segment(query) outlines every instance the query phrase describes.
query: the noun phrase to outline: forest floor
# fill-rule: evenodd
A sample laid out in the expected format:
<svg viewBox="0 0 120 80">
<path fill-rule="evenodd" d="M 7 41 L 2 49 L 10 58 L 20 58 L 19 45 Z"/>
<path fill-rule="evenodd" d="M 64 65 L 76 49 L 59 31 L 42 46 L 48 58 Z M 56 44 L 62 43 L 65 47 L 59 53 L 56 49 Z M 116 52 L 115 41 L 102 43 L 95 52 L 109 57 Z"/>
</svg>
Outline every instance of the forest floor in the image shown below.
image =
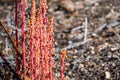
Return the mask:
<svg viewBox="0 0 120 80">
<path fill-rule="evenodd" d="M 65 72 L 64 72 L 66 80 L 116 80 L 120 80 L 120 0 L 48 0 L 48 11 L 49 15 L 53 15 L 54 17 L 54 38 L 55 54 L 53 55 L 55 62 L 54 71 L 56 80 L 58 80 L 59 76 L 59 67 L 60 67 L 59 63 L 60 59 L 59 58 L 60 53 L 59 55 L 60 50 L 65 49 L 67 52 L 67 56 L 65 60 Z M 14 26 L 12 26 L 13 14 L 14 10 L 13 9 L 13 4 L 3 3 L 1 4 L 0 5 L 0 19 L 4 22 L 5 22 L 7 26 L 9 29 L 11 35 L 14 34 L 13 29 L 14 31 Z M 0 26 L 0 44 L 5 43 L 2 45 L 8 49 L 6 51 L 4 47 L 2 50 L 3 52 L 7 51 L 7 53 L 11 53 L 12 55 L 11 44 L 8 40 L 7 42 L 7 35 L 4 34 L 4 30 Z M 3 69 L 2 61 L 0 58 L 0 69 Z M 13 64 L 14 66 L 14 60 L 11 60 L 11 58 L 9 58 L 12 66 Z M 4 74 L 0 74 L 0 76 L 2 75 Z"/>
</svg>

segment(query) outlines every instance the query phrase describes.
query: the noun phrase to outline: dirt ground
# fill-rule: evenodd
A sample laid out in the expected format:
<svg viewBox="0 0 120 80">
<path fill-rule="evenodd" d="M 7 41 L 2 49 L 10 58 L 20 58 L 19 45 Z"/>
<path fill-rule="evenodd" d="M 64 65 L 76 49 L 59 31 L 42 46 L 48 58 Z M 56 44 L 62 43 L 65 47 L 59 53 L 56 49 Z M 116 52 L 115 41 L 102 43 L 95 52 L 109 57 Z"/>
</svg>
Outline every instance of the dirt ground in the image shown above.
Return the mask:
<svg viewBox="0 0 120 80">
<path fill-rule="evenodd" d="M 53 56 L 55 61 L 55 65 L 53 69 L 54 71 L 54 75 L 56 80 L 59 80 L 59 67 L 60 67 L 59 63 L 60 59 L 59 58 L 59 54 L 60 50 L 64 49 L 67 50 L 67 56 L 65 60 L 65 70 L 64 72 L 66 80 L 120 80 L 120 0 L 48 0 L 48 16 L 51 15 L 55 16 L 54 17 L 54 39 L 55 53 Z M 14 27 L 12 23 L 14 10 L 13 9 L 13 3 L 10 4 L 3 1 L 0 5 L 0 19 L 5 22 L 10 29 L 10 33 L 12 36 Z M 0 27 L 0 44 L 4 43 L 4 47 L 7 39 L 7 35 L 3 34 L 4 30 Z M 2 65 L 2 61 L 0 59 L 0 64 Z M 11 53 L 11 50 L 8 50 L 9 53 Z M 14 60 L 9 59 L 11 60 L 14 64 Z M 3 66 L 0 67 L 2 70 Z M 10 45 L 7 47 L 11 47 Z M 10 41 L 9 43 L 6 44 L 10 44 Z"/>
</svg>

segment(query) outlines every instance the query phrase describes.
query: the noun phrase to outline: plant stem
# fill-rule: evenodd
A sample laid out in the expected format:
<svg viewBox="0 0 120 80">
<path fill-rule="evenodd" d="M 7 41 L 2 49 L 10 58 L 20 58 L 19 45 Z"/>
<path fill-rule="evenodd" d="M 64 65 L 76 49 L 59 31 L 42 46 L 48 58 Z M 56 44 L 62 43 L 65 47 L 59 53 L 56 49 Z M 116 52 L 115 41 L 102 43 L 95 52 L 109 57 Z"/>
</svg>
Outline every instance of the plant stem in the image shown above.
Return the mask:
<svg viewBox="0 0 120 80">
<path fill-rule="evenodd" d="M 24 79 L 26 76 L 26 58 L 25 45 L 25 41 L 24 37 L 25 37 L 24 31 L 25 25 L 25 1 L 23 0 L 21 0 L 21 8 L 22 6 L 21 10 L 22 14 L 21 12 L 22 22 L 22 49 L 23 61 L 24 74 Z"/>
<path fill-rule="evenodd" d="M 16 46 L 18 49 L 18 0 L 15 0 L 15 20 L 16 32 Z"/>
<path fill-rule="evenodd" d="M 49 22 L 50 22 L 49 29 L 48 34 L 49 32 L 49 42 L 50 40 L 49 45 L 49 51 L 50 49 L 49 54 L 49 62 L 50 60 L 49 65 L 49 80 L 53 80 L 52 73 L 52 60 L 53 48 L 53 17 L 50 17 Z"/>
<path fill-rule="evenodd" d="M 30 30 L 31 28 L 30 33 L 30 47 L 31 45 L 30 52 L 30 62 L 31 60 L 30 64 L 31 62 L 30 67 L 31 65 L 30 70 L 30 76 L 31 80 L 35 80 L 33 79 L 37 76 L 36 73 L 34 75 L 34 70 L 36 64 L 37 66 L 37 64 L 33 62 L 35 62 L 34 59 L 35 55 L 34 46 L 35 39 L 34 38 L 35 34 L 34 36 L 35 29 L 34 31 L 35 25 L 35 18 L 36 12 L 35 8 L 36 10 L 35 0 L 32 0 L 31 3 L 31 14 L 30 18 L 31 22 L 31 26 Z M 33 41 L 34 41 L 34 42 L 33 43 Z"/>
<path fill-rule="evenodd" d="M 18 49 L 18 0 L 15 0 L 15 22 L 16 32 L 15 36 L 16 34 L 16 46 Z M 20 69 L 20 63 L 21 61 L 17 58 L 19 57 L 18 54 L 20 53 L 17 52 L 15 56 L 16 65 L 16 69 L 17 71 L 15 72 L 19 73 L 17 74 L 21 76 Z"/>
<path fill-rule="evenodd" d="M 61 51 L 61 57 L 60 55 L 61 59 L 61 63 L 60 72 L 60 80 L 64 80 L 64 60 L 66 55 L 66 51 L 64 50 Z"/>
</svg>

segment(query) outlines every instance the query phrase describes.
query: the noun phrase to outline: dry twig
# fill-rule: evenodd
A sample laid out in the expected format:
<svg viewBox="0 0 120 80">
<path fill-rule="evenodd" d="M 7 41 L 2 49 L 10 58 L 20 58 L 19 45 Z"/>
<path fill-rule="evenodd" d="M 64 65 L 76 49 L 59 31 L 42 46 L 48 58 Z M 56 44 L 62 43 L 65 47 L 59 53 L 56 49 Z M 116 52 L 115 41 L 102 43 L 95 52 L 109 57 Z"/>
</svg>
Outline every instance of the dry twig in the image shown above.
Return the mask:
<svg viewBox="0 0 120 80">
<path fill-rule="evenodd" d="M 22 54 L 21 56 L 20 52 L 16 46 L 13 40 L 9 34 L 7 29 L 4 23 L 0 20 L 0 24 L 7 34 L 14 47 L 15 49 L 19 54 L 22 59 Z"/>
</svg>

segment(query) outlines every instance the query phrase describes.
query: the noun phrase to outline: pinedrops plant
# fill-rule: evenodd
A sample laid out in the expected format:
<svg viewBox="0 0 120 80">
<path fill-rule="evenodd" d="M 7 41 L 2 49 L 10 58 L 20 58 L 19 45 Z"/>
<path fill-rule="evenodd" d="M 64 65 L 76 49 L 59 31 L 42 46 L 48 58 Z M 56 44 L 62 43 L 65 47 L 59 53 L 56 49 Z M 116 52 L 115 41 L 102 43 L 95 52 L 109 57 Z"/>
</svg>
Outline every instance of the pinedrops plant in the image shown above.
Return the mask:
<svg viewBox="0 0 120 80">
<path fill-rule="evenodd" d="M 53 80 L 52 77 L 52 55 L 53 51 L 52 48 L 53 36 L 52 38 L 53 34 L 53 18 L 51 17 L 48 19 L 46 16 L 46 10 L 47 6 L 46 4 L 46 0 L 40 0 L 39 2 L 39 6 L 37 10 L 36 7 L 35 0 L 31 0 L 31 8 L 30 19 L 28 21 L 28 31 L 27 29 L 28 37 L 27 35 L 28 39 L 28 44 L 29 48 L 28 49 L 29 63 L 30 67 L 28 66 L 27 68 L 29 69 L 30 73 L 28 73 L 31 80 L 40 80 L 38 79 L 44 80 L 46 79 Z M 47 25 L 47 20 L 49 20 L 49 25 Z"/>
<path fill-rule="evenodd" d="M 53 51 L 53 17 L 51 17 L 47 18 L 47 7 L 46 0 L 39 0 L 39 4 L 37 9 L 36 4 L 36 0 L 31 0 L 31 9 L 30 16 L 29 18 L 25 18 L 25 0 L 15 0 L 15 21 L 16 33 L 15 38 L 16 36 L 15 45 L 14 43 L 10 36 L 9 36 L 16 50 L 17 51 L 15 55 L 16 67 L 16 71 L 19 77 L 19 79 L 32 80 L 53 80 L 53 71 L 52 73 L 53 61 L 52 57 Z M 59 79 L 63 80 L 64 78 L 64 73 L 63 75 L 64 67 L 64 60 L 66 52 L 64 51 L 62 51 L 61 56 L 61 71 L 60 69 L 61 78 Z M 20 23 L 21 25 L 21 43 L 19 43 L 18 32 L 18 27 Z M 20 22 L 18 21 L 20 18 Z M 27 29 L 25 32 L 25 28 Z M 7 30 L 6 32 L 8 33 Z M 26 15 L 28 15 L 27 13 Z M 22 64 L 22 68 L 21 66 Z"/>
<path fill-rule="evenodd" d="M 53 62 L 52 64 L 52 59 L 53 47 L 52 49 L 53 41 L 53 17 L 47 18 L 46 15 L 46 11 L 47 7 L 46 0 L 40 0 L 39 2 L 39 6 L 37 10 L 36 7 L 35 0 L 31 0 L 31 9 L 30 18 L 28 20 L 28 27 L 27 34 L 28 32 L 27 40 L 28 54 L 27 52 L 28 56 L 29 64 L 27 64 L 31 66 L 28 66 L 24 65 L 24 67 L 27 67 L 30 72 L 28 72 L 29 76 L 28 77 L 32 80 L 44 80 L 48 79 L 49 80 L 53 80 L 52 69 Z M 24 75 L 24 79 L 26 76 L 27 75 Z M 26 71 L 25 72 L 26 74 Z"/>
</svg>

